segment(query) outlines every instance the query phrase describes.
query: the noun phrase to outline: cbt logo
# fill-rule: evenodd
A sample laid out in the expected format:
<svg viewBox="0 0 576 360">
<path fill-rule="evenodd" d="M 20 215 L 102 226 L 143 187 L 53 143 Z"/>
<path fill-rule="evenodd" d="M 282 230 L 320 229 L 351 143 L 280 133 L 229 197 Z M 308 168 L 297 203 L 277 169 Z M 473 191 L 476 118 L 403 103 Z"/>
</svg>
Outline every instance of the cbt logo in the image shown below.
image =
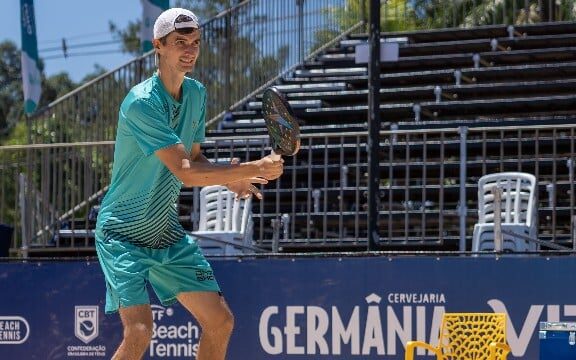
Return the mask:
<svg viewBox="0 0 576 360">
<path fill-rule="evenodd" d="M 75 306 L 75 336 L 86 344 L 90 342 L 98 336 L 98 330 L 99 306 Z"/>
</svg>

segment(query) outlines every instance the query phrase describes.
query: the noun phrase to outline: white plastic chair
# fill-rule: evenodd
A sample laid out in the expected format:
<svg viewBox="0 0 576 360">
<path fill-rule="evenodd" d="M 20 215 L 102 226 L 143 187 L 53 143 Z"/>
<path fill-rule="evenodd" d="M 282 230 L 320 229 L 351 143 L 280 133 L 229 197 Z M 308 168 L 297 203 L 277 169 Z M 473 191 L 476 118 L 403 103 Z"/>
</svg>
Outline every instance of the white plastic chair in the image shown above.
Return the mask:
<svg viewBox="0 0 576 360">
<path fill-rule="evenodd" d="M 200 192 L 200 214 L 198 231 L 192 232 L 191 236 L 198 235 L 204 237 L 197 237 L 198 244 L 203 250 L 204 254 L 209 255 L 217 254 L 230 255 L 240 254 L 244 252 L 243 250 L 251 247 L 252 239 L 252 225 L 251 208 L 252 198 L 235 200 L 235 194 L 223 186 L 216 185 L 202 188 Z"/>
<path fill-rule="evenodd" d="M 478 186 L 478 222 L 474 228 L 472 246 L 472 251 L 476 252 L 483 251 L 493 251 L 495 247 L 494 242 L 494 195 L 492 190 L 497 185 L 501 192 L 500 212 L 501 216 L 501 227 L 503 231 L 510 232 L 534 239 L 538 239 L 537 226 L 536 191 L 536 178 L 531 174 L 516 172 L 504 172 L 486 175 L 480 178 Z M 533 251 L 539 250 L 539 246 L 534 242 L 527 241 L 521 238 L 502 233 L 503 242 L 501 250 L 514 252 Z"/>
</svg>

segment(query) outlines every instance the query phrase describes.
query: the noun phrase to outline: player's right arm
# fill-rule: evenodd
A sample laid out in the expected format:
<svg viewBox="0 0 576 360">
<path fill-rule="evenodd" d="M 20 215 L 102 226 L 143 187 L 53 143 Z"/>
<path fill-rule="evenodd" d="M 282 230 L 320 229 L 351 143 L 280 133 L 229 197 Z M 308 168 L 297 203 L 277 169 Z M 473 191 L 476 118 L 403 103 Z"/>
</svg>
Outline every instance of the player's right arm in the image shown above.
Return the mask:
<svg viewBox="0 0 576 360">
<path fill-rule="evenodd" d="M 282 161 L 274 161 L 268 157 L 255 161 L 238 164 L 217 164 L 201 161 L 191 161 L 191 157 L 178 136 L 168 124 L 168 118 L 160 109 L 163 107 L 147 99 L 136 99 L 120 110 L 126 112 L 122 118 L 128 130 L 145 156 L 157 156 L 168 169 L 187 187 L 217 185 L 221 185 L 237 181 L 248 180 L 254 183 L 265 183 L 280 176 L 283 170 Z"/>
<path fill-rule="evenodd" d="M 190 161 L 190 157 L 182 143 L 157 150 L 155 154 L 170 171 L 187 187 L 199 187 L 213 185 L 220 185 L 243 180 L 249 180 L 253 183 L 265 184 L 269 181 L 277 178 L 283 173 L 283 166 L 282 161 L 274 161 L 268 156 L 259 160 L 237 164 L 216 164 L 208 162 L 202 162 Z"/>
</svg>

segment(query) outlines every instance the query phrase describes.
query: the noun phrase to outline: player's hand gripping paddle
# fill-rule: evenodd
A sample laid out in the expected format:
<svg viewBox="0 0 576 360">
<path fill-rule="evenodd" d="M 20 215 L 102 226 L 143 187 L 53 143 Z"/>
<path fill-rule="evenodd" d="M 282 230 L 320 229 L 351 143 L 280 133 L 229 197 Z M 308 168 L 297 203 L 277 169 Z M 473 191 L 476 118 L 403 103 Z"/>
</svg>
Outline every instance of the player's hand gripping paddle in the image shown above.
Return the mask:
<svg viewBox="0 0 576 360">
<path fill-rule="evenodd" d="M 300 147 L 300 131 L 297 118 L 295 117 L 291 108 L 284 95 L 276 87 L 270 87 L 264 91 L 262 105 L 262 111 L 268 131 L 272 148 L 272 156 L 274 160 L 279 160 L 281 156 L 292 156 L 296 154 Z"/>
</svg>

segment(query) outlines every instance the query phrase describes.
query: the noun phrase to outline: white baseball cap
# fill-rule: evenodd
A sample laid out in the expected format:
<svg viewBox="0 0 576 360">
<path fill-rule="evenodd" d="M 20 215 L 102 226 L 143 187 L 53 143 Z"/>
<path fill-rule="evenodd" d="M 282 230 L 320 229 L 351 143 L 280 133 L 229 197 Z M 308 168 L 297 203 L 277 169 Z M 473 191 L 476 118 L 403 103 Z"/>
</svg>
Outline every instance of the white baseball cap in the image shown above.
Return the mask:
<svg viewBox="0 0 576 360">
<path fill-rule="evenodd" d="M 165 11 L 156 19 L 153 30 L 154 39 L 159 39 L 178 29 L 191 28 L 199 29 L 199 21 L 197 16 L 189 10 L 181 8 L 172 8 Z"/>
</svg>

